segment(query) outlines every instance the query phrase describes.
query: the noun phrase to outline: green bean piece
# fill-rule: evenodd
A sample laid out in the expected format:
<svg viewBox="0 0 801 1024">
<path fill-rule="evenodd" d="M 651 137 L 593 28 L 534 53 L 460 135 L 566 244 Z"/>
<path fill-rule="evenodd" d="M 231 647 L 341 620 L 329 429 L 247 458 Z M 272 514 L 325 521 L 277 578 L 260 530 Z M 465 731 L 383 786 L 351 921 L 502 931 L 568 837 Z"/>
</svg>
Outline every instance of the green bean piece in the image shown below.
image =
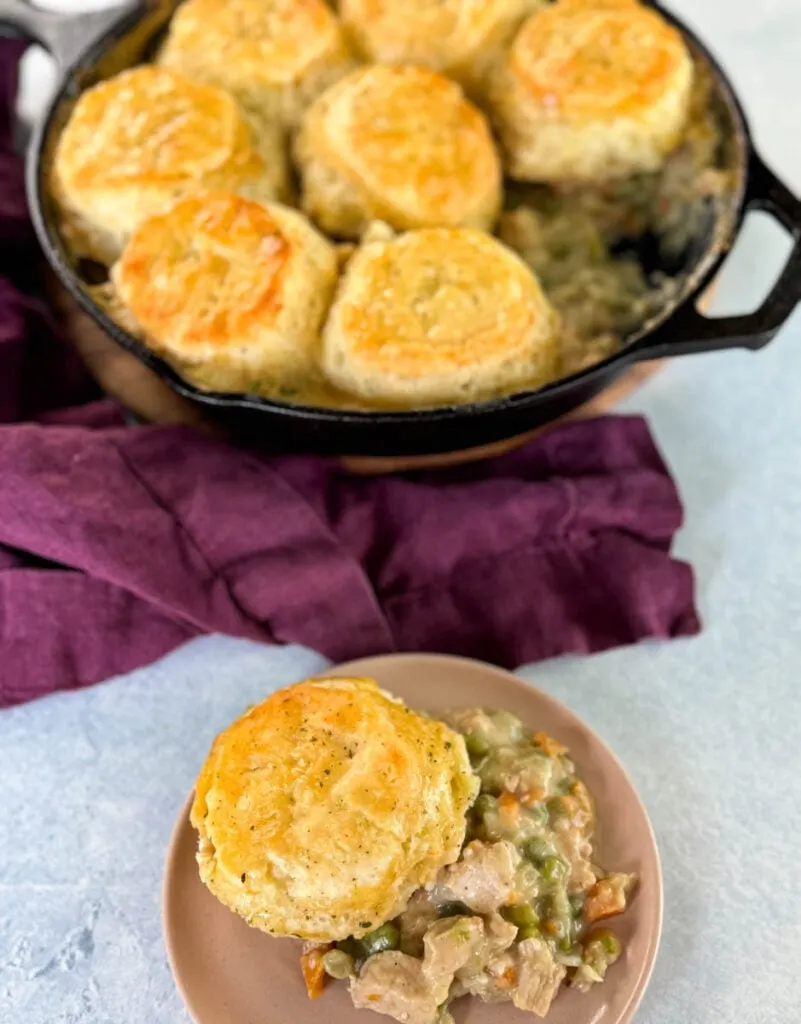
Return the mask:
<svg viewBox="0 0 801 1024">
<path fill-rule="evenodd" d="M 473 806 L 472 810 L 475 815 L 482 819 L 492 813 L 497 812 L 498 808 L 498 800 L 494 797 L 488 794 L 482 793 L 476 800 Z"/>
<path fill-rule="evenodd" d="M 336 943 L 336 948 L 351 957 L 354 962 L 355 968 L 358 972 L 368 955 L 362 942 L 352 937 L 349 937 Z"/>
<path fill-rule="evenodd" d="M 520 904 L 504 908 L 501 912 L 504 919 L 515 925 L 520 929 L 539 925 L 539 918 L 533 907 L 529 904 Z"/>
<path fill-rule="evenodd" d="M 339 949 L 330 949 L 322 956 L 322 964 L 327 974 L 331 977 L 337 980 L 344 980 L 351 976 L 355 973 L 355 962 L 353 957 Z"/>
<path fill-rule="evenodd" d="M 473 913 L 467 905 L 460 901 L 449 901 L 439 906 L 438 911 L 439 918 L 446 918 L 460 916 L 473 916 Z"/>
<path fill-rule="evenodd" d="M 468 733 L 465 738 L 465 742 L 468 753 L 471 759 L 479 759 L 487 755 L 490 750 L 490 745 L 484 737 L 477 733 Z"/>
<path fill-rule="evenodd" d="M 526 925 L 518 929 L 517 939 L 521 942 L 531 938 L 541 938 L 542 934 L 538 926 L 534 925 Z"/>
<path fill-rule="evenodd" d="M 400 931 L 392 922 L 388 922 L 373 931 L 362 937 L 361 942 L 368 957 L 384 951 L 398 949 L 400 942 Z"/>
<path fill-rule="evenodd" d="M 549 882 L 558 882 L 564 879 L 566 871 L 564 863 L 559 857 L 553 856 L 548 856 L 542 863 L 540 870 L 544 879 Z"/>
</svg>

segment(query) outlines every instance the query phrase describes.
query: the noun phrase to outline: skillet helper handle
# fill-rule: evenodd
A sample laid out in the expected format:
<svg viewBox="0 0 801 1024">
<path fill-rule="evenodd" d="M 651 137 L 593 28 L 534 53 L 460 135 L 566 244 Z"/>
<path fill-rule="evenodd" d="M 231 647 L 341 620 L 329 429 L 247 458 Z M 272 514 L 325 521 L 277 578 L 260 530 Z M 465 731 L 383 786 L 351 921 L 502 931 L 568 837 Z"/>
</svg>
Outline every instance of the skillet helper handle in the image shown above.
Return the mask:
<svg viewBox="0 0 801 1024">
<path fill-rule="evenodd" d="M 61 70 L 71 67 L 101 37 L 127 14 L 133 12 L 141 5 L 136 1 L 106 9 L 78 12 L 66 12 L 45 10 L 34 6 L 25 0 L 0 0 L 0 34 L 5 34 L 9 30 L 15 35 L 40 44 L 52 55 Z"/>
<path fill-rule="evenodd" d="M 635 347 L 635 359 L 653 359 L 737 348 L 759 350 L 771 341 L 801 300 L 801 203 L 764 163 L 756 152 L 751 152 L 749 182 L 745 202 L 745 210 L 762 210 L 772 215 L 793 238 L 793 246 L 776 282 L 760 307 L 752 313 L 740 316 L 713 318 L 702 315 L 692 303 Z"/>
</svg>

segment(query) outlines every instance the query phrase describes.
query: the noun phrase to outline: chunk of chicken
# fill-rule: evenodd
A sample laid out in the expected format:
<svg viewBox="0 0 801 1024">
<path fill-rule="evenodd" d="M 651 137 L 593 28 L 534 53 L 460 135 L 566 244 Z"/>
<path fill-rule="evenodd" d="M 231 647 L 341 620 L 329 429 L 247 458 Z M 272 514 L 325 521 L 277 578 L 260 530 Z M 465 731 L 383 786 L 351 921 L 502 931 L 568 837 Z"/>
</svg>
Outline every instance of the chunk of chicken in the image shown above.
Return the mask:
<svg viewBox="0 0 801 1024">
<path fill-rule="evenodd" d="M 423 963 L 418 959 L 397 951 L 386 951 L 371 956 L 366 962 L 359 976 L 351 979 L 350 992 L 354 1006 L 358 1009 L 369 1009 L 379 1013 L 388 1015 L 406 1024 L 431 1024 L 435 1021 L 440 1001 L 423 972 Z"/>
<path fill-rule="evenodd" d="M 437 995 L 443 997 L 438 1001 L 443 1002 L 447 996 L 451 984 L 457 972 L 466 965 L 484 941 L 484 923 L 480 917 L 456 917 L 439 921 L 433 925 L 425 935 L 424 944 L 423 972 Z"/>
<path fill-rule="evenodd" d="M 456 972 L 465 965 L 483 941 L 485 928 L 480 917 L 454 917 L 436 922 L 425 935 L 423 960 L 394 951 L 375 954 L 366 961 L 359 977 L 352 979 L 350 988 L 353 1005 L 391 1016 L 405 1024 L 434 1024 L 440 1005 L 446 1001 Z"/>
<path fill-rule="evenodd" d="M 508 711 L 500 710 L 489 712 L 479 708 L 466 708 L 451 712 L 444 718 L 457 730 L 466 734 L 476 734 L 486 741 L 491 747 L 495 747 L 519 742 L 523 736 L 524 728 L 522 721 Z"/>
<path fill-rule="evenodd" d="M 557 852 L 569 866 L 570 870 L 567 880 L 568 892 L 573 893 L 585 892 L 595 884 L 596 877 L 591 865 L 592 847 L 590 840 L 586 838 L 580 830 L 570 829 L 566 831 L 554 833 L 553 843 Z"/>
<path fill-rule="evenodd" d="M 522 941 L 517 948 L 517 984 L 511 993 L 512 1001 L 516 1007 L 542 1017 L 547 1013 L 566 973 L 565 967 L 556 962 L 548 945 L 542 939 L 532 938 Z"/>
<path fill-rule="evenodd" d="M 398 922 L 400 929 L 400 947 L 403 952 L 416 957 L 422 957 L 424 949 L 423 939 L 427 930 L 438 918 L 438 905 L 431 890 L 421 888 L 414 893 Z"/>
<path fill-rule="evenodd" d="M 517 938 L 517 926 L 507 921 L 496 912 L 484 920 L 484 939 L 464 966 L 457 971 L 452 993 L 454 997 L 470 993 L 488 999 L 493 988 L 493 977 L 502 976 L 506 968 L 513 965 L 513 961 L 507 956 L 508 963 L 501 960 Z M 502 998 L 509 997 L 504 991 Z"/>
<path fill-rule="evenodd" d="M 487 843 L 475 840 L 466 846 L 459 861 L 443 869 L 437 879 L 438 892 L 442 899 L 461 901 L 477 913 L 488 914 L 513 901 L 515 894 L 515 874 L 521 858 L 516 848 L 508 842 Z"/>
<path fill-rule="evenodd" d="M 512 945 L 516 938 L 518 929 L 516 925 L 507 920 L 497 913 L 493 913 L 485 921 L 485 942 L 487 951 L 490 956 L 505 951 Z"/>
</svg>

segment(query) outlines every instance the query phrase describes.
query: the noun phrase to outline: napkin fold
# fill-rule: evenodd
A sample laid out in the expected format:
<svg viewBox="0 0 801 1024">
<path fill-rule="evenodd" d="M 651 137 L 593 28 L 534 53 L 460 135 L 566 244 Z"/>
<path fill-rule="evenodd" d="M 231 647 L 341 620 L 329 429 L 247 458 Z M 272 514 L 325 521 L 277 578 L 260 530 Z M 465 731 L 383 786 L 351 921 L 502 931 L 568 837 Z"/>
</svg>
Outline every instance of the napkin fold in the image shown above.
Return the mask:
<svg viewBox="0 0 801 1024">
<path fill-rule="evenodd" d="M 336 462 L 311 456 L 270 456 L 239 450 L 185 427 L 127 427 L 120 408 L 98 395 L 41 297 L 41 266 L 24 203 L 21 163 L 11 150 L 11 116 L 20 44 L 0 39 L 0 456 L 0 706 L 96 682 L 145 664 L 201 633 L 221 632 L 271 643 L 302 643 L 336 661 L 379 652 L 421 650 L 457 653 L 511 666 L 565 653 L 586 653 L 640 640 L 689 635 L 699 630 L 691 568 L 670 556 L 670 543 L 683 518 L 678 492 L 643 419 L 612 417 L 568 423 L 509 455 L 458 469 L 373 478 L 348 475 Z"/>
</svg>

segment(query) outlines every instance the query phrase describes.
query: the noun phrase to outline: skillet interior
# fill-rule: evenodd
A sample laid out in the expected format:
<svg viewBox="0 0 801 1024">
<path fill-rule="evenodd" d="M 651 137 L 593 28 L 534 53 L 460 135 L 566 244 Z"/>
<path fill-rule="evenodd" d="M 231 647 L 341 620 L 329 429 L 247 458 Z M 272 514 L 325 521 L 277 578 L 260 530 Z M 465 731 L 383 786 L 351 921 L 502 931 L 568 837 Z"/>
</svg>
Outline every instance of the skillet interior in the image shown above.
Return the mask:
<svg viewBox="0 0 801 1024">
<path fill-rule="evenodd" d="M 259 396 L 201 391 L 183 379 L 170 365 L 114 322 L 94 300 L 87 288 L 98 283 L 97 268 L 84 261 L 76 263 L 61 236 L 55 208 L 46 184 L 57 139 L 79 94 L 87 88 L 153 56 L 177 4 L 176 0 L 160 0 L 146 9 L 124 17 L 67 72 L 29 152 L 29 193 L 36 198 L 32 210 L 39 237 L 60 279 L 77 302 L 119 343 L 182 395 L 204 405 L 237 434 L 263 441 L 267 428 L 282 446 L 352 454 L 401 455 L 453 451 L 506 438 L 544 423 L 582 403 L 611 383 L 641 352 L 651 334 L 704 287 L 732 246 L 743 215 L 750 141 L 742 109 L 723 72 L 693 34 L 667 12 L 661 12 L 681 29 L 697 60 L 711 70 L 712 103 L 722 139 L 721 166 L 732 172 L 734 187 L 726 202 L 709 203 L 699 232 L 682 251 L 666 261 L 656 238 L 638 239 L 635 252 L 647 272 L 660 271 L 680 282 L 673 299 L 625 339 L 622 348 L 606 359 L 582 371 L 553 382 L 540 389 L 470 404 L 409 411 L 367 412 L 289 405 Z"/>
</svg>

